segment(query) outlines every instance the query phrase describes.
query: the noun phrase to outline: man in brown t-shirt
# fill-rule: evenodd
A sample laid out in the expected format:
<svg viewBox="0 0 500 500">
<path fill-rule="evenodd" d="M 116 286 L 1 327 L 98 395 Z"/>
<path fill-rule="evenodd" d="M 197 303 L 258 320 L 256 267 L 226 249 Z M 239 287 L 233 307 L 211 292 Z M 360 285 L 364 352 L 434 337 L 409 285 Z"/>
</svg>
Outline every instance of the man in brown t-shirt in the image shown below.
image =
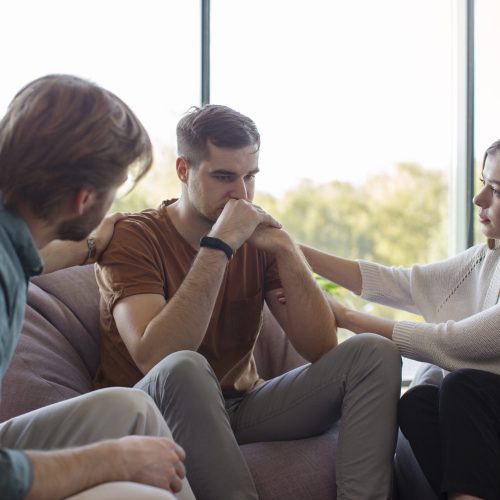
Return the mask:
<svg viewBox="0 0 500 500">
<path fill-rule="evenodd" d="M 139 387 L 149 393 L 159 406 L 176 439 L 187 451 L 186 470 L 194 492 L 209 500 L 256 499 L 258 494 L 237 443 L 256 441 L 297 439 L 319 434 L 343 417 L 337 464 L 337 485 L 339 498 L 388 498 L 396 427 L 396 406 L 399 394 L 400 358 L 392 343 L 375 335 L 361 335 L 337 346 L 335 317 L 327 300 L 316 283 L 297 245 L 271 216 L 252 203 L 259 156 L 260 136 L 252 120 L 225 106 L 209 105 L 194 109 L 181 119 L 177 127 L 178 151 L 176 170 L 183 187 L 181 198 L 164 202 L 158 210 L 147 210 L 121 221 L 96 273 L 102 297 L 101 308 L 102 345 L 101 362 L 95 381 L 97 387 L 119 385 Z M 299 353 L 312 363 L 265 383 L 257 373 L 252 351 L 261 328 L 264 300 Z"/>
</svg>

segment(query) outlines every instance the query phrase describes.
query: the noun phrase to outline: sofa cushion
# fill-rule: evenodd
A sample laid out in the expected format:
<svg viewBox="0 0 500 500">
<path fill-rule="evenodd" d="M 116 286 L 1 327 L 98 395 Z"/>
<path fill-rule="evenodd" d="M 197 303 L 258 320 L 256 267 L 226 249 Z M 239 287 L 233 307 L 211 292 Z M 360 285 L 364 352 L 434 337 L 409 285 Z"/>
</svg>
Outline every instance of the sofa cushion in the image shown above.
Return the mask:
<svg viewBox="0 0 500 500">
<path fill-rule="evenodd" d="M 334 425 L 330 430 L 320 436 L 292 441 L 270 442 L 259 442 L 242 445 L 241 449 L 253 476 L 260 498 L 278 500 L 303 499 L 317 500 L 324 499 L 334 500 L 336 496 L 335 473 L 335 462 L 338 434 L 338 425 Z"/>
<path fill-rule="evenodd" d="M 0 401 L 0 422 L 28 411 L 91 391 L 91 377 L 97 368 L 99 348 L 98 313 L 98 294 L 92 266 L 81 268 L 75 267 L 33 279 L 28 288 L 28 300 L 23 328 L 14 356 L 2 383 L 2 401 Z"/>
</svg>

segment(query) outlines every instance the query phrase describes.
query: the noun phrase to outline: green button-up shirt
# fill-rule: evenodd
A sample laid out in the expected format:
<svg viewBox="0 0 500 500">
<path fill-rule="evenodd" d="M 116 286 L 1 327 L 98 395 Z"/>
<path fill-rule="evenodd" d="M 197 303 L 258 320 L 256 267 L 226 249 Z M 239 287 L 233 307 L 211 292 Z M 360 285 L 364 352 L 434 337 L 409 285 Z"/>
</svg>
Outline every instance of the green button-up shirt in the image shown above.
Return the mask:
<svg viewBox="0 0 500 500">
<path fill-rule="evenodd" d="M 13 355 L 22 326 L 26 302 L 28 281 L 30 277 L 41 273 L 43 266 L 40 256 L 27 226 L 21 217 L 14 211 L 5 208 L 0 197 L 0 382 Z M 0 486 L 1 498 L 8 500 L 17 500 L 25 497 L 31 485 L 32 479 L 32 467 L 30 459 L 21 451 L 16 450 L 0 449 Z"/>
</svg>

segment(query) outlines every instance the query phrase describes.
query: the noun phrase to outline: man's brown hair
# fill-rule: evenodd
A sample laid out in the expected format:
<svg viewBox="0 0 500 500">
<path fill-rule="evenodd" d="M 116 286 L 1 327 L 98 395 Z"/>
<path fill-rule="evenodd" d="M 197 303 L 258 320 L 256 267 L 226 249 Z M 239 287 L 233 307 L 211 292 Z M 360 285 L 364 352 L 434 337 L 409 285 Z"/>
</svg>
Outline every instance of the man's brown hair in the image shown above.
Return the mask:
<svg viewBox="0 0 500 500">
<path fill-rule="evenodd" d="M 0 124 L 0 190 L 5 206 L 14 206 L 21 201 L 28 204 L 40 217 L 49 218 L 68 195 L 75 193 L 82 187 L 87 187 L 103 193 L 116 185 L 129 168 L 133 169 L 135 183 L 144 176 L 152 164 L 152 146 L 148 135 L 140 121 L 125 103 L 114 94 L 92 82 L 74 76 L 57 74 L 36 79 L 16 94 Z"/>
<path fill-rule="evenodd" d="M 246 116 L 226 106 L 210 104 L 202 107 L 193 107 L 182 117 L 177 126 L 177 140 L 178 154 L 186 158 L 192 166 L 197 166 L 201 160 L 207 157 L 207 146 L 209 142 L 217 147 L 224 148 L 237 149 L 249 146 L 255 146 L 256 153 L 260 147 L 260 135 L 254 122 Z"/>
</svg>

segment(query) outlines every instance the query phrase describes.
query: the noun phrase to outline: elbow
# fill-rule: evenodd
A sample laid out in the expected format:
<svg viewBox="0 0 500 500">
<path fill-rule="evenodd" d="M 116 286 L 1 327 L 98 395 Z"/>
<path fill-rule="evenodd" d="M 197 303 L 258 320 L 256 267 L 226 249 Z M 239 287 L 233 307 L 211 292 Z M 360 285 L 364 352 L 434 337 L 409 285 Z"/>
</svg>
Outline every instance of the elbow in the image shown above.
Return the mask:
<svg viewBox="0 0 500 500">
<path fill-rule="evenodd" d="M 146 347 L 141 345 L 137 345 L 134 349 L 129 350 L 131 356 L 136 366 L 141 372 L 145 376 L 160 360 L 155 357 Z"/>
<path fill-rule="evenodd" d="M 338 345 L 338 343 L 336 335 L 332 335 L 326 338 L 319 342 L 315 342 L 313 346 L 309 345 L 306 349 L 302 349 L 300 353 L 308 362 L 313 363 L 317 361 L 333 349 Z"/>
<path fill-rule="evenodd" d="M 326 339 L 326 340 L 321 346 L 318 350 L 315 357 L 315 360 L 311 362 L 317 361 L 322 357 L 333 349 L 337 347 L 338 343 L 336 335 L 332 338 Z"/>
</svg>

